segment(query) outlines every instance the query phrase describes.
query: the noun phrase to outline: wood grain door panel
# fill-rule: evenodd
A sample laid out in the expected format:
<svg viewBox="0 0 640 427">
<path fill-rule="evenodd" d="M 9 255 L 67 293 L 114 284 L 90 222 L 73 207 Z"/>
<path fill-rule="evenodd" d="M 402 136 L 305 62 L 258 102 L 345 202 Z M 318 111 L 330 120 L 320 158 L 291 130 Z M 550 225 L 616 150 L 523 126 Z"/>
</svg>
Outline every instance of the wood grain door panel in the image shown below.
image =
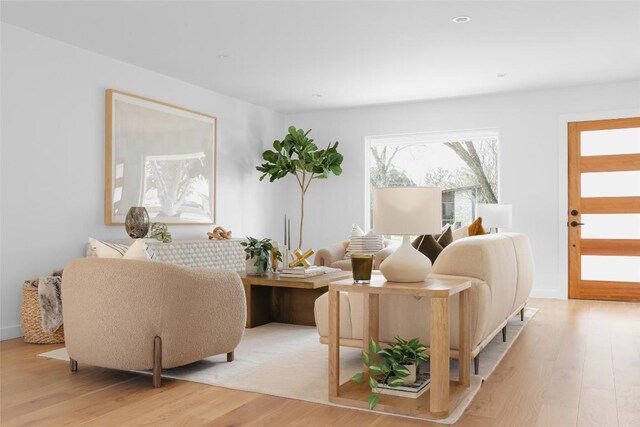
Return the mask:
<svg viewBox="0 0 640 427">
<path fill-rule="evenodd" d="M 637 276 L 640 276 L 640 239 L 636 238 L 582 238 L 582 214 L 640 214 L 640 196 L 613 197 L 614 189 L 610 190 L 612 194 L 599 197 L 583 197 L 582 180 L 582 173 L 601 173 L 631 171 L 640 171 L 640 149 L 633 153 L 611 153 L 583 156 L 581 147 L 585 132 L 627 129 L 637 134 L 638 141 L 632 140 L 630 146 L 635 147 L 640 146 L 640 117 L 568 123 L 568 191 L 569 197 L 567 222 L 569 242 L 569 298 L 627 301 L 640 301 L 640 281 L 621 281 L 611 280 L 615 275 L 613 271 L 607 280 L 587 280 L 582 278 L 583 266 L 583 255 L 588 262 L 589 256 L 606 257 L 626 257 L 625 262 L 633 266 L 638 265 Z M 599 144 L 607 144 L 606 133 L 599 133 L 600 140 Z M 637 237 L 637 230 L 630 230 L 628 237 Z M 607 151 L 607 147 L 603 145 L 601 151 Z M 611 132 L 612 138 L 618 134 Z M 601 222 L 608 219 L 600 218 Z"/>
</svg>

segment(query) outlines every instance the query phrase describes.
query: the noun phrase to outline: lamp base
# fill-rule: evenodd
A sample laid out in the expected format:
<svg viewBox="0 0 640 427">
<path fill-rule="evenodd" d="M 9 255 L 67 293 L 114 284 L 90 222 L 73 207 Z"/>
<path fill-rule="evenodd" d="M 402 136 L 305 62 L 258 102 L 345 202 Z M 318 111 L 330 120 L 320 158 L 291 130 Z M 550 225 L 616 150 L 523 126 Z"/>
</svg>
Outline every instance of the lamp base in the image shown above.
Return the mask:
<svg viewBox="0 0 640 427">
<path fill-rule="evenodd" d="M 432 264 L 428 257 L 420 252 L 411 245 L 409 236 L 403 236 L 403 241 L 396 251 L 383 261 L 380 266 L 380 271 L 387 280 L 391 282 L 421 282 L 425 280 L 430 272 Z"/>
</svg>

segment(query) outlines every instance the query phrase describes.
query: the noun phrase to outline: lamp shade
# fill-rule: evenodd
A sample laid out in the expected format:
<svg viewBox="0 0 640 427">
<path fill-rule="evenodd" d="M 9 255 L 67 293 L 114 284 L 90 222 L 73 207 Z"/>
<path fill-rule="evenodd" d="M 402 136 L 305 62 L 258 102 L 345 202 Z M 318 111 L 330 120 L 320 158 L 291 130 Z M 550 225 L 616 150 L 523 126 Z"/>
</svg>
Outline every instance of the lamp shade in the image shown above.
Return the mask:
<svg viewBox="0 0 640 427">
<path fill-rule="evenodd" d="M 487 227 L 492 228 L 512 228 L 512 204 L 476 204 L 476 217 L 482 217 L 482 224 Z"/>
<path fill-rule="evenodd" d="M 398 235 L 408 235 L 435 234 L 441 232 L 442 222 L 442 190 L 437 187 L 388 187 L 374 189 L 373 200 L 373 229 L 375 234 Z"/>
</svg>

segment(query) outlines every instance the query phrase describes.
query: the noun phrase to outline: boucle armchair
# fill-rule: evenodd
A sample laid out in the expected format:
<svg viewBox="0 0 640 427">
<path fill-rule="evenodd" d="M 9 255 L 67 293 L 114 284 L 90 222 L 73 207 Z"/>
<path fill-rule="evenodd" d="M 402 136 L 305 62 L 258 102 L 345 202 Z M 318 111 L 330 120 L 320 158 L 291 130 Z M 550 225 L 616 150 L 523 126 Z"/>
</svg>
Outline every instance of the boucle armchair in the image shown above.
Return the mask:
<svg viewBox="0 0 640 427">
<path fill-rule="evenodd" d="M 351 259 L 345 259 L 346 252 L 349 244 L 349 240 L 345 240 L 343 241 L 318 250 L 314 260 L 314 264 L 320 266 L 327 266 L 347 271 L 351 271 Z M 378 271 L 380 263 L 395 251 L 400 243 L 391 240 L 385 239 L 383 244 L 384 248 L 375 254 L 373 268 Z"/>
<path fill-rule="evenodd" d="M 77 371 L 77 362 L 114 369 L 133 370 L 153 369 L 153 385 L 159 388 L 161 381 L 161 369 L 185 365 L 213 355 L 227 353 L 227 361 L 233 361 L 233 352 L 243 336 L 246 314 L 246 300 L 241 280 L 237 273 L 226 270 L 183 267 L 164 263 L 118 259 L 87 258 L 72 260 L 65 268 L 61 287 L 64 313 L 66 344 L 72 372 Z"/>
</svg>

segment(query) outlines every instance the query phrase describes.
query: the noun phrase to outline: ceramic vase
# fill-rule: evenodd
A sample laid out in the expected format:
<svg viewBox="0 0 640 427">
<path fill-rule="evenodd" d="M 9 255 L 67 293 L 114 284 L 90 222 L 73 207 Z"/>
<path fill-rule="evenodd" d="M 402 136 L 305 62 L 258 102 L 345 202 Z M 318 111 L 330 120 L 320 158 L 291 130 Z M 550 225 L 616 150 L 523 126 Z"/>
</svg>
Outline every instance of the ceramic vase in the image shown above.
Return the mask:
<svg viewBox="0 0 640 427">
<path fill-rule="evenodd" d="M 146 208 L 142 207 L 131 207 L 126 215 L 125 224 L 125 228 L 128 235 L 132 238 L 136 239 L 145 237 L 149 231 L 150 221 Z"/>
</svg>

